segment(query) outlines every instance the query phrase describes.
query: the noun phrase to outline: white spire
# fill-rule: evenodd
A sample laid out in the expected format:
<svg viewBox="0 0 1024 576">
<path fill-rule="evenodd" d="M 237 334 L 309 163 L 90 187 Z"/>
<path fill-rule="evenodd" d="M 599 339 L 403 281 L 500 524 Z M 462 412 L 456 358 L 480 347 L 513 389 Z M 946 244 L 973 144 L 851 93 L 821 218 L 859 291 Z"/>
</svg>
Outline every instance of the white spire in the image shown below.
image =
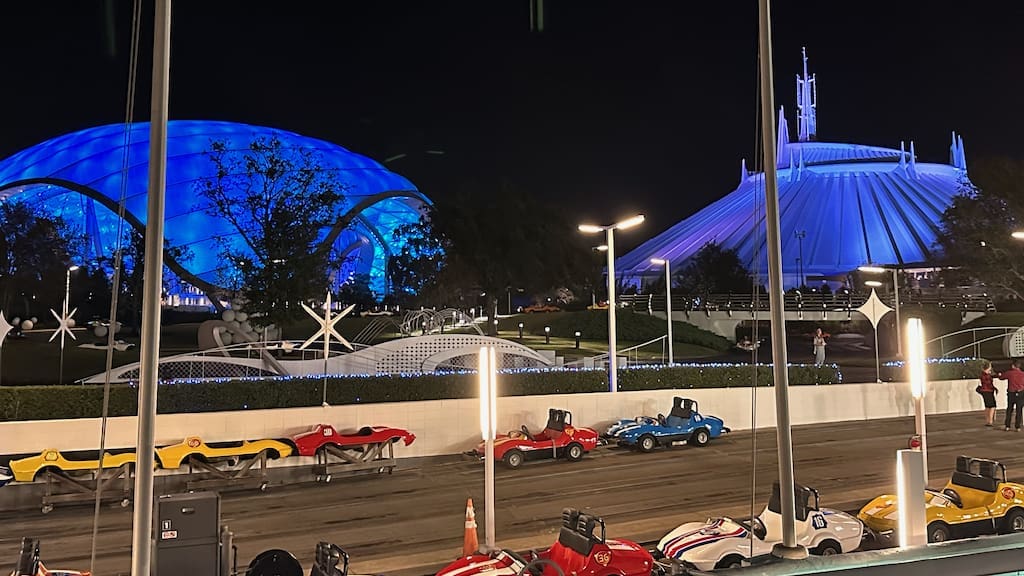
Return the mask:
<svg viewBox="0 0 1024 576">
<path fill-rule="evenodd" d="M 959 161 L 959 157 L 956 132 L 952 130 L 952 141 L 950 149 L 950 164 L 956 168 L 960 168 Z"/>
<path fill-rule="evenodd" d="M 906 162 L 905 143 L 901 140 L 900 144 L 900 148 L 899 167 L 904 169 L 905 173 L 907 167 Z"/>
<path fill-rule="evenodd" d="M 784 158 L 784 154 L 787 150 L 789 142 L 788 126 L 784 112 L 784 107 L 780 105 L 779 112 L 777 142 L 777 158 Z"/>
<path fill-rule="evenodd" d="M 746 165 L 745 158 L 741 162 L 741 174 L 740 185 L 742 185 L 747 179 L 749 175 Z"/>
<path fill-rule="evenodd" d="M 795 169 L 794 164 L 794 158 L 791 150 L 789 156 L 789 166 L 788 181 L 791 182 L 795 181 L 796 177 Z"/>
<path fill-rule="evenodd" d="M 916 158 L 915 145 L 912 139 L 910 143 L 909 168 L 909 173 L 912 178 L 917 179 L 918 175 L 916 169 Z"/>
<path fill-rule="evenodd" d="M 799 166 L 797 174 L 797 180 L 800 180 L 804 171 L 805 167 L 805 163 L 803 150 L 802 146 L 800 149 Z"/>
<path fill-rule="evenodd" d="M 806 55 L 806 48 L 802 48 L 803 68 L 803 74 L 796 77 L 798 122 L 798 140 L 802 142 L 816 139 L 816 75 L 808 75 L 808 59 Z"/>
<path fill-rule="evenodd" d="M 960 164 L 959 168 L 966 173 L 967 167 L 964 145 L 962 136 L 958 135 L 957 140 L 958 155 Z"/>
</svg>

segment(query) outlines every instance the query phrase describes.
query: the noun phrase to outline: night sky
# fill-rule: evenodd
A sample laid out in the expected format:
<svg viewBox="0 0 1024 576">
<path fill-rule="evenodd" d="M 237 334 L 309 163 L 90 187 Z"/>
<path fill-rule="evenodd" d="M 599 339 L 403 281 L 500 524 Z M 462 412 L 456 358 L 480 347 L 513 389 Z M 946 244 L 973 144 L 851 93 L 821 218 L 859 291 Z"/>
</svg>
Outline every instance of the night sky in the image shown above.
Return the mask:
<svg viewBox="0 0 1024 576">
<path fill-rule="evenodd" d="M 405 153 L 387 166 L 411 179 L 426 195 L 439 198 L 469 180 L 485 191 L 504 179 L 531 191 L 555 209 L 578 213 L 574 220 L 606 223 L 633 212 L 647 213 L 648 223 L 618 240 L 626 249 L 652 236 L 735 188 L 744 156 L 752 166 L 757 134 L 757 1 L 751 0 L 714 2 L 546 0 L 545 31 L 530 31 L 529 0 L 313 2 L 177 1 L 173 17 L 170 104 L 171 119 L 219 119 L 277 127 L 328 140 L 379 160 Z M 812 72 L 818 73 L 818 140 L 898 147 L 900 140 L 914 140 L 921 160 L 947 162 L 951 129 L 963 133 L 968 159 L 991 155 L 1024 156 L 1024 39 L 1024 3 L 949 0 L 832 2 L 791 0 L 774 2 L 776 105 L 785 105 L 792 133 L 796 131 L 794 76 L 801 66 L 800 46 L 807 47 Z M 5 26 L 0 38 L 7 78 L 1 92 L 0 158 L 62 133 L 124 120 L 131 9 L 129 0 L 5 3 L 0 9 Z M 136 120 L 148 119 L 151 52 L 152 1 L 145 3 Z"/>
</svg>

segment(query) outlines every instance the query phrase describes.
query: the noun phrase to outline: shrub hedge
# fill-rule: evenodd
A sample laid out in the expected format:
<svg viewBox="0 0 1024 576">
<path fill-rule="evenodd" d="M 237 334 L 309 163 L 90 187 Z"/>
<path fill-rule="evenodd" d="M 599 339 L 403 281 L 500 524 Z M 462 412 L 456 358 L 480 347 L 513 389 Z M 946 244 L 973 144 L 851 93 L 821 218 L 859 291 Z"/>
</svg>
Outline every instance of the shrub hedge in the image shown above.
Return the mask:
<svg viewBox="0 0 1024 576">
<path fill-rule="evenodd" d="M 282 379 L 181 382 L 161 383 L 158 394 L 158 412 L 163 413 L 181 413 L 316 406 L 322 402 L 324 380 L 320 378 L 287 378 Z M 327 399 L 331 405 L 466 398 L 476 396 L 478 383 L 474 374 L 461 373 L 398 377 L 380 376 L 358 377 L 331 377 L 327 383 Z M 0 420 L 7 421 L 98 417 L 102 412 L 102 386 L 94 385 L 0 387 Z M 681 389 L 750 386 L 754 373 L 748 365 L 682 365 L 673 367 L 647 367 L 626 369 L 620 372 L 619 390 Z M 607 390 L 607 376 L 604 370 L 578 370 L 574 371 L 526 371 L 500 375 L 500 393 L 505 396 L 598 392 Z M 841 374 L 835 366 L 792 365 L 788 371 L 792 385 L 841 383 Z M 111 386 L 109 415 L 114 416 L 135 416 L 137 408 L 137 389 L 135 385 L 118 384 Z M 757 385 L 766 386 L 773 384 L 771 365 L 759 365 L 757 369 Z"/>
</svg>

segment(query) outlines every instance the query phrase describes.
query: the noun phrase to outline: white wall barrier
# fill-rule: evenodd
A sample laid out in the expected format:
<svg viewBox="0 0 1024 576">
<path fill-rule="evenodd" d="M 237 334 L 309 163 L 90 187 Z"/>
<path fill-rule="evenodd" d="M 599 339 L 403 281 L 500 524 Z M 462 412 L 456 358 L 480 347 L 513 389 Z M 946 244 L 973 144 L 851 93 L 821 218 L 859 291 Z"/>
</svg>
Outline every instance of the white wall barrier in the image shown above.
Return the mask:
<svg viewBox="0 0 1024 576">
<path fill-rule="evenodd" d="M 408 429 L 418 436 L 413 446 L 396 448 L 396 457 L 418 457 L 460 453 L 476 446 L 479 436 L 479 410 L 477 399 L 427 401 L 207 413 L 158 415 L 155 434 L 159 445 L 175 444 L 194 434 L 207 442 L 288 437 L 321 422 L 332 424 L 340 430 L 369 425 L 384 425 Z M 696 399 L 701 413 L 721 417 L 732 430 L 751 429 L 751 388 L 659 390 L 625 392 L 508 397 L 498 398 L 498 433 L 519 429 L 524 424 L 534 431 L 545 425 L 548 407 L 569 408 L 577 426 L 591 426 L 601 431 L 614 419 L 670 412 L 673 395 Z M 908 383 L 894 382 L 790 387 L 792 425 L 909 416 L 913 414 L 913 402 Z M 100 419 L 0 422 L 0 454 L 36 453 L 48 448 L 63 450 L 95 450 L 99 443 Z M 982 410 L 982 398 L 973 391 L 978 380 L 930 381 L 925 403 L 928 414 Z M 107 444 L 108 448 L 134 447 L 137 422 L 135 416 L 108 419 Z M 774 388 L 763 387 L 756 390 L 757 428 L 775 426 Z M 286 466 L 288 459 L 273 464 Z"/>
</svg>

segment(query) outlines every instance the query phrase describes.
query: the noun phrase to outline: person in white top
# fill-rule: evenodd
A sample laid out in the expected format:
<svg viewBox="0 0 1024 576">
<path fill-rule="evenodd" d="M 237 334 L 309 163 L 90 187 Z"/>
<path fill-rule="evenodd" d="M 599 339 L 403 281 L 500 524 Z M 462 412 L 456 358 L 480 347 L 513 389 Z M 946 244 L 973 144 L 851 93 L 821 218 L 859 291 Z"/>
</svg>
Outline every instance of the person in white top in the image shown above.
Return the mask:
<svg viewBox="0 0 1024 576">
<path fill-rule="evenodd" d="M 822 328 L 817 328 L 813 339 L 813 343 L 815 358 L 815 365 L 820 366 L 824 364 L 825 358 L 825 348 L 826 344 L 825 337 L 821 329 Z"/>
</svg>

